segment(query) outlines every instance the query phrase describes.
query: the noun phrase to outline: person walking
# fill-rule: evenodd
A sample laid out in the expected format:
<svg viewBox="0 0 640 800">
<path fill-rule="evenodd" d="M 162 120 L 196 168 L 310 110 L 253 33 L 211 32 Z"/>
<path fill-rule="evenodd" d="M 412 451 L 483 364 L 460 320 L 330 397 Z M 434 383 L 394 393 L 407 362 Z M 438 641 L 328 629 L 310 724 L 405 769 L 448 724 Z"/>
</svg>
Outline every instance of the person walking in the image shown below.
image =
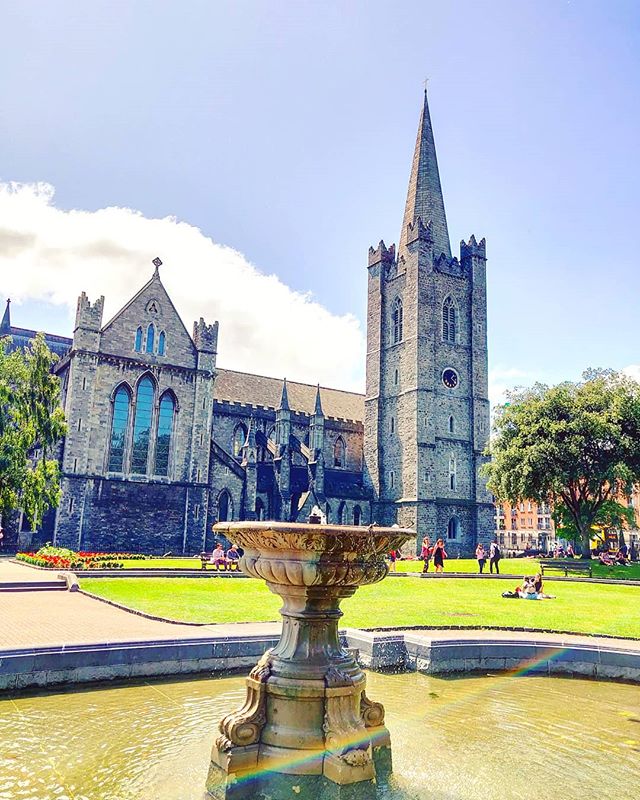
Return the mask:
<svg viewBox="0 0 640 800">
<path fill-rule="evenodd" d="M 394 549 L 393 549 L 389 551 L 389 558 L 391 565 L 391 567 L 392 571 L 396 572 L 397 568 L 396 563 L 398 554 L 396 550 Z"/>
<path fill-rule="evenodd" d="M 486 559 L 486 553 L 483 544 L 479 543 L 476 548 L 476 558 L 478 562 L 479 568 L 479 574 L 482 574 L 485 565 Z"/>
<path fill-rule="evenodd" d="M 430 541 L 428 537 L 424 537 L 422 543 L 421 552 L 421 556 L 420 556 L 424 563 L 422 572 L 427 574 L 432 553 L 432 549 L 430 546 Z"/>
<path fill-rule="evenodd" d="M 444 546 L 444 542 L 442 538 L 439 537 L 433 550 L 433 562 L 436 573 L 442 573 L 444 566 L 444 559 L 448 557 Z"/>
<path fill-rule="evenodd" d="M 495 565 L 496 574 L 500 574 L 499 569 L 499 562 L 501 558 L 501 552 L 496 539 L 490 543 L 489 559 L 490 573 L 493 573 L 493 569 Z"/>
</svg>

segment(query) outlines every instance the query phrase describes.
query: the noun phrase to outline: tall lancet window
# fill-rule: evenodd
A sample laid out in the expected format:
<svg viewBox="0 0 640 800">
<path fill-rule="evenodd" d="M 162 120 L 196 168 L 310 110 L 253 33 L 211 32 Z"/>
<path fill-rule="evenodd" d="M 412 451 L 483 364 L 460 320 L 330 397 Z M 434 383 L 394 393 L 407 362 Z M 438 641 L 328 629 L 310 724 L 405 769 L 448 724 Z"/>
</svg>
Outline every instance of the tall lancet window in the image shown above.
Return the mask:
<svg viewBox="0 0 640 800">
<path fill-rule="evenodd" d="M 154 386 L 152 380 L 146 375 L 138 385 L 136 397 L 136 408 L 134 424 L 131 463 L 131 473 L 141 475 L 146 474 L 147 468 L 154 397 Z"/>
<path fill-rule="evenodd" d="M 394 304 L 392 317 L 393 327 L 392 336 L 393 334 L 393 343 L 401 342 L 403 338 L 403 308 L 401 299 L 397 298 Z"/>
<path fill-rule="evenodd" d="M 120 386 L 117 390 L 114 397 L 113 404 L 112 422 L 108 466 L 108 472 L 123 473 L 124 458 L 126 439 L 130 413 L 131 397 L 128 389 L 124 386 Z"/>
<path fill-rule="evenodd" d="M 233 434 L 232 449 L 234 458 L 238 459 L 242 459 L 242 451 L 247 438 L 247 429 L 242 423 L 236 426 Z"/>
<path fill-rule="evenodd" d="M 159 336 L 158 345 L 158 355 L 165 355 L 165 344 L 166 338 L 165 333 L 166 332 L 162 331 Z"/>
<path fill-rule="evenodd" d="M 344 441 L 341 437 L 338 437 L 335 442 L 334 449 L 334 466 L 340 468 L 345 467 L 345 457 L 346 449 Z"/>
<path fill-rule="evenodd" d="M 457 487 L 457 469 L 456 458 L 452 455 L 449 462 L 449 481 L 451 490 L 455 490 Z"/>
<path fill-rule="evenodd" d="M 146 353 L 153 353 L 154 349 L 154 345 L 155 331 L 153 323 L 150 323 L 147 329 L 146 342 Z"/>
<path fill-rule="evenodd" d="M 456 310 L 452 299 L 449 295 L 445 300 L 443 304 L 442 317 L 442 337 L 444 341 L 455 343 L 457 330 Z"/>
<path fill-rule="evenodd" d="M 155 466 L 154 474 L 160 476 L 168 476 L 169 472 L 169 465 L 171 449 L 171 441 L 174 423 L 175 406 L 175 402 L 171 393 L 167 392 L 162 397 L 159 404 L 157 434 L 156 443 Z"/>
<path fill-rule="evenodd" d="M 137 329 L 135 337 L 135 352 L 142 352 L 142 341 L 143 331 L 141 325 Z"/>
</svg>

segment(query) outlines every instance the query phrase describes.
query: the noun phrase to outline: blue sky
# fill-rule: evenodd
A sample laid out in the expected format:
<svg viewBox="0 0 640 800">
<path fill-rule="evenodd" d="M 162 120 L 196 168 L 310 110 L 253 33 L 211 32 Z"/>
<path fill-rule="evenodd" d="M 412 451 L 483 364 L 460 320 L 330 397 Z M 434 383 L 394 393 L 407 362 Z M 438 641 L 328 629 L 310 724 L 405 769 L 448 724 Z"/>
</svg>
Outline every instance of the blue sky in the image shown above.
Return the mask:
<svg viewBox="0 0 640 800">
<path fill-rule="evenodd" d="M 429 96 L 453 250 L 472 233 L 487 237 L 490 359 L 496 385 L 577 377 L 586 366 L 622 367 L 640 363 L 637 329 L 638 259 L 634 243 L 639 213 L 640 11 L 637 2 L 498 2 L 180 2 L 23 2 L 5 10 L 0 58 L 0 181 L 55 186 L 47 202 L 61 212 L 82 210 L 82 225 L 107 206 L 132 209 L 149 221 L 173 216 L 243 255 L 260 273 L 273 276 L 329 311 L 325 322 L 290 339 L 292 348 L 326 335 L 328 351 L 340 346 L 341 337 L 327 334 L 333 319 L 339 327 L 353 314 L 364 332 L 367 252 L 370 243 L 397 241 L 425 77 L 429 76 Z M 14 323 L 67 333 L 76 296 L 84 288 L 115 295 L 118 302 L 148 278 L 148 260 L 128 262 L 117 285 L 110 281 L 119 268 L 117 240 L 81 272 L 77 248 L 58 241 L 55 270 L 46 263 L 51 247 L 29 256 L 18 270 L 0 217 L 0 286 L 21 302 L 13 308 Z M 222 281 L 206 295 L 207 308 L 224 321 L 225 292 L 261 292 Z M 300 370 L 302 360 L 282 353 L 283 367 L 265 360 L 265 372 Z M 197 300 L 208 274 L 202 263 L 192 274 L 191 294 Z M 190 254 L 165 265 L 167 284 L 178 279 Z M 229 338 L 220 362 L 232 367 L 239 334 Z M 364 370 L 344 363 L 345 385 L 357 385 Z M 340 385 L 340 375 L 318 363 L 318 375 Z M 252 316 L 260 313 L 259 297 L 248 304 Z M 58 293 L 46 288 L 49 278 L 59 283 Z M 108 237 L 119 236 L 115 222 Z"/>
</svg>

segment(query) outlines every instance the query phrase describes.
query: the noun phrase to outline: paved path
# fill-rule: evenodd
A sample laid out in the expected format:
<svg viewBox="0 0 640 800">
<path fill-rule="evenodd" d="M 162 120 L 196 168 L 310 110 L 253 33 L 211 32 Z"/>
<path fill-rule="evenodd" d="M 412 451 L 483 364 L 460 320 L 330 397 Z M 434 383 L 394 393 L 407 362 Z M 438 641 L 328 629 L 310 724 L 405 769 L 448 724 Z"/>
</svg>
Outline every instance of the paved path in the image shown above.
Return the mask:
<svg viewBox="0 0 640 800">
<path fill-rule="evenodd" d="M 7 558 L 0 558 L 0 585 L 14 583 L 47 583 L 56 580 L 58 572 L 53 571 L 47 571 L 34 569 L 17 563 L 13 563 Z"/>
</svg>

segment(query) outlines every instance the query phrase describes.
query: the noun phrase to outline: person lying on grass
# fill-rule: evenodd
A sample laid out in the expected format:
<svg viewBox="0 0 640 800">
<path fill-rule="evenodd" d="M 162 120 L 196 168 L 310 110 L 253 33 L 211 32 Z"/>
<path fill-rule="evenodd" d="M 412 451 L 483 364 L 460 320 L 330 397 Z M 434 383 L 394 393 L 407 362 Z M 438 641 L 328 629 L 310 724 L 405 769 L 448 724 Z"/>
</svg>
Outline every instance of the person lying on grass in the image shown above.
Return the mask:
<svg viewBox="0 0 640 800">
<path fill-rule="evenodd" d="M 541 573 L 538 573 L 534 576 L 525 576 L 521 586 L 516 587 L 515 591 L 511 592 L 504 592 L 502 596 L 508 598 L 516 598 L 530 600 L 536 600 L 555 599 L 555 596 L 544 593 L 543 588 L 543 582 Z"/>
</svg>

